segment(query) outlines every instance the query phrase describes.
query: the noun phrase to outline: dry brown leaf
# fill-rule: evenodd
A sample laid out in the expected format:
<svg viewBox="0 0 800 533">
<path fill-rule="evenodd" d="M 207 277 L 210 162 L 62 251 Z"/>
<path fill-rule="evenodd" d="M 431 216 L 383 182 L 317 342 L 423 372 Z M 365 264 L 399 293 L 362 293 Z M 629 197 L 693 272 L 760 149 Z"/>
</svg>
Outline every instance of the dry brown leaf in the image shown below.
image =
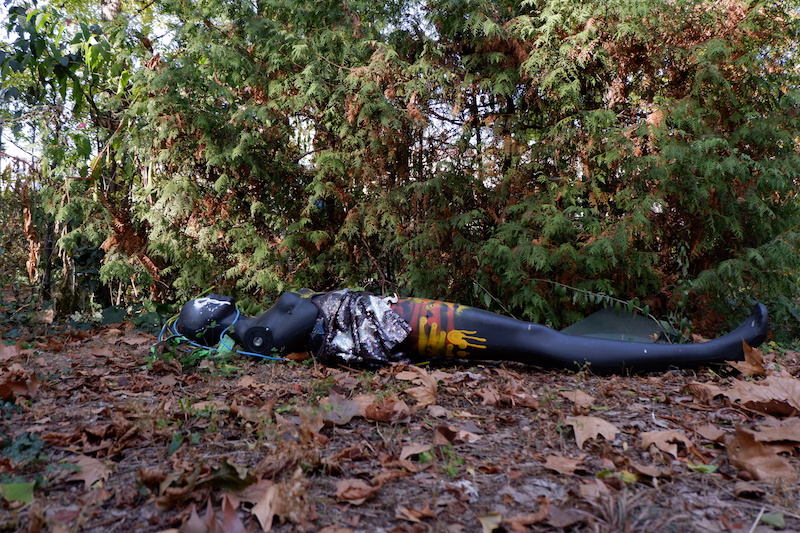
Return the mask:
<svg viewBox="0 0 800 533">
<path fill-rule="evenodd" d="M 337 481 L 336 486 L 336 491 L 335 495 L 337 499 L 348 502 L 354 505 L 360 505 L 373 496 L 379 491 L 382 485 L 373 486 L 362 480 L 357 479 L 346 479 Z"/>
<path fill-rule="evenodd" d="M 486 405 L 493 406 L 497 404 L 500 400 L 500 395 L 491 387 L 486 387 L 476 392 L 482 399 L 482 405 Z"/>
<path fill-rule="evenodd" d="M 354 390 L 360 383 L 359 379 L 354 376 L 351 372 L 342 371 L 335 369 L 328 369 L 336 384 L 350 391 Z"/>
<path fill-rule="evenodd" d="M 153 344 L 156 342 L 156 338 L 151 335 L 140 334 L 138 335 L 129 335 L 125 336 L 118 340 L 118 341 L 126 344 L 130 346 L 136 346 L 148 344 Z"/>
<path fill-rule="evenodd" d="M 758 430 L 754 434 L 755 440 L 759 442 L 777 442 L 784 441 L 794 443 L 800 443 L 800 418 L 795 417 L 791 417 L 784 420 L 775 422 L 771 424 L 764 424 L 757 426 Z"/>
<path fill-rule="evenodd" d="M 500 528 L 502 521 L 502 515 L 498 512 L 492 512 L 485 515 L 477 516 L 482 526 L 482 533 L 491 533 Z"/>
<path fill-rule="evenodd" d="M 182 525 L 181 531 L 185 533 L 208 533 L 208 527 L 203 519 L 200 518 L 197 512 L 195 505 L 191 504 L 191 510 L 190 515 L 186 522 Z"/>
<path fill-rule="evenodd" d="M 269 532 L 276 517 L 282 522 L 291 522 L 306 530 L 317 517 L 316 506 L 308 499 L 308 484 L 303 475 L 301 468 L 297 468 L 292 478 L 286 482 L 278 483 L 269 487 L 262 498 L 251 510 L 252 514 L 256 516 L 264 532 Z"/>
<path fill-rule="evenodd" d="M 705 424 L 705 425 L 697 427 L 696 431 L 698 435 L 707 440 L 713 442 L 722 443 L 726 434 L 725 431 L 716 426 L 712 424 Z"/>
<path fill-rule="evenodd" d="M 39 386 L 39 381 L 35 373 L 30 372 L 18 363 L 13 363 L 0 377 L 0 400 L 7 401 L 12 401 L 17 398 L 23 397 L 28 398 L 34 398 L 38 392 Z"/>
<path fill-rule="evenodd" d="M 349 423 L 353 417 L 360 416 L 363 414 L 360 403 L 353 400 L 349 400 L 342 395 L 335 392 L 331 392 L 328 397 L 322 400 L 320 404 L 328 407 L 322 410 L 323 421 L 335 425 L 343 425 Z"/>
<path fill-rule="evenodd" d="M 395 379 L 407 381 L 412 381 L 419 378 L 419 374 L 417 372 L 410 370 L 403 370 L 394 375 Z"/>
<path fill-rule="evenodd" d="M 427 385 L 421 385 L 423 386 L 414 387 L 407 389 L 404 391 L 415 399 L 418 407 L 423 407 L 435 404 L 436 400 L 436 386 L 432 387 Z"/>
<path fill-rule="evenodd" d="M 539 407 L 539 403 L 535 396 L 529 393 L 522 384 L 513 378 L 509 378 L 509 380 L 506 392 L 508 400 L 512 405 L 517 405 L 526 407 L 537 408 Z"/>
<path fill-rule="evenodd" d="M 437 405 L 432 405 L 428 407 L 428 412 L 432 417 L 437 418 L 441 418 L 452 417 L 453 413 L 449 410 L 444 407 Z"/>
<path fill-rule="evenodd" d="M 712 403 L 713 400 L 716 396 L 725 394 L 721 388 L 710 382 L 704 383 L 692 382 L 687 385 L 687 387 L 690 393 L 700 402 L 707 405 Z"/>
<path fill-rule="evenodd" d="M 761 381 L 755 382 L 735 380 L 731 391 L 725 393 L 733 402 L 735 397 L 740 404 L 748 408 L 776 415 L 795 415 L 800 413 L 800 380 L 790 377 L 771 376 Z"/>
<path fill-rule="evenodd" d="M 565 424 L 572 426 L 575 434 L 576 442 L 579 448 L 582 449 L 584 444 L 587 439 L 602 436 L 609 442 L 613 441 L 618 431 L 617 427 L 603 419 L 598 417 L 588 416 L 577 416 L 575 417 L 570 417 L 565 420 Z"/>
<path fill-rule="evenodd" d="M 384 422 L 396 422 L 410 416 L 410 407 L 403 401 L 389 398 L 385 398 L 373 403 L 375 397 L 370 395 L 362 395 L 354 399 L 364 410 L 364 416 L 369 420 Z M 362 396 L 368 397 L 368 402 L 361 400 Z"/>
<path fill-rule="evenodd" d="M 546 459 L 544 466 L 546 468 L 567 475 L 573 475 L 580 466 L 585 456 L 578 457 L 577 459 L 554 455 L 550 455 Z"/>
<path fill-rule="evenodd" d="M 435 404 L 435 396 L 438 389 L 438 379 L 431 375 L 424 369 L 413 365 L 409 370 L 399 372 L 395 377 L 404 380 L 410 380 L 418 386 L 407 389 L 405 392 L 412 396 L 417 402 L 417 407 L 423 407 Z"/>
<path fill-rule="evenodd" d="M 395 517 L 399 519 L 405 520 L 416 523 L 420 523 L 422 518 L 432 518 L 434 515 L 430 507 L 430 504 L 426 503 L 422 509 L 417 509 L 400 506 L 397 507 Z"/>
<path fill-rule="evenodd" d="M 19 344 L 9 346 L 5 345 L 1 340 L 0 343 L 0 362 L 8 360 L 20 354 L 20 348 Z"/>
<path fill-rule="evenodd" d="M 735 368 L 745 376 L 749 377 L 766 374 L 762 352 L 759 350 L 750 346 L 742 339 L 744 357 L 744 361 L 727 361 L 727 363 Z"/>
<path fill-rule="evenodd" d="M 559 395 L 571 401 L 580 407 L 590 407 L 594 403 L 595 399 L 594 397 L 580 390 L 576 390 L 566 391 L 560 391 Z"/>
<path fill-rule="evenodd" d="M 658 468 L 654 466 L 641 464 L 642 463 L 631 462 L 630 466 L 633 471 L 638 474 L 646 476 L 652 478 L 657 478 L 665 475 L 665 472 Z"/>
<path fill-rule="evenodd" d="M 751 430 L 738 426 L 734 437 L 730 439 L 726 446 L 729 459 L 734 466 L 749 473 L 757 480 L 783 480 L 787 482 L 794 482 L 798 476 L 792 464 L 784 457 L 778 454 L 779 448 L 756 441 L 754 434 Z"/>
<path fill-rule="evenodd" d="M 92 347 L 89 351 L 90 354 L 95 356 L 102 357 L 114 357 L 115 353 L 111 350 L 107 348 L 101 347 Z"/>
<path fill-rule="evenodd" d="M 692 447 L 692 442 L 682 432 L 671 430 L 661 430 L 642 433 L 641 436 L 642 441 L 641 448 L 646 451 L 653 445 L 660 450 L 670 454 L 677 459 L 678 455 L 678 443 L 683 444 L 687 449 Z"/>
<path fill-rule="evenodd" d="M 237 387 L 244 388 L 258 388 L 260 385 L 254 377 L 250 375 L 243 375 L 237 383 Z"/>
<path fill-rule="evenodd" d="M 548 498 L 544 496 L 539 496 L 539 508 L 535 513 L 531 513 L 524 515 L 516 515 L 504 521 L 509 524 L 512 531 L 517 532 L 522 532 L 526 533 L 528 531 L 527 526 L 540 523 L 547 519 L 549 515 L 551 506 Z"/>
<path fill-rule="evenodd" d="M 414 455 L 417 455 L 429 451 L 433 446 L 429 444 L 411 444 L 403 447 L 398 460 L 403 461 Z"/>
<path fill-rule="evenodd" d="M 458 430 L 445 425 L 440 425 L 434 428 L 433 445 L 442 445 L 453 444 L 456 440 L 458 436 Z"/>
<path fill-rule="evenodd" d="M 596 479 L 591 479 L 587 480 L 583 480 L 579 488 L 579 493 L 581 497 L 588 499 L 598 499 L 609 494 L 610 492 L 609 488 L 602 480 Z"/>
<path fill-rule="evenodd" d="M 108 479 L 113 470 L 104 463 L 97 459 L 83 455 L 79 455 L 70 459 L 72 463 L 80 467 L 80 471 L 76 472 L 69 477 L 67 481 L 83 481 L 86 487 L 92 486 L 95 482 Z"/>
<path fill-rule="evenodd" d="M 236 508 L 229 495 L 224 495 L 222 501 L 221 531 L 225 533 L 246 533 L 247 530 L 236 512 Z"/>
</svg>

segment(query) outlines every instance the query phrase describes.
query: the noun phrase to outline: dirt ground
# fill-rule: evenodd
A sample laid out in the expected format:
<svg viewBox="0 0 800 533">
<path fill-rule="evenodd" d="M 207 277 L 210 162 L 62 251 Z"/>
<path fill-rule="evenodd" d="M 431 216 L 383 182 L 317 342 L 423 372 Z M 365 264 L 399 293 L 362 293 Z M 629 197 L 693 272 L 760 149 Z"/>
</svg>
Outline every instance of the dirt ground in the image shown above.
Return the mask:
<svg viewBox="0 0 800 533">
<path fill-rule="evenodd" d="M 773 348 L 753 352 L 741 369 L 681 370 L 641 376 L 595 376 L 590 371 L 558 372 L 507 364 L 457 364 L 435 367 L 398 366 L 374 372 L 322 367 L 310 362 L 267 362 L 240 356 L 228 360 L 206 359 L 182 367 L 178 360 L 150 355 L 154 336 L 135 331 L 130 324 L 118 324 L 70 334 L 53 330 L 26 343 L 0 346 L 0 396 L 2 403 L 0 474 L 0 530 L 66 532 L 254 531 L 369 532 L 616 531 L 800 531 L 800 353 Z"/>
</svg>

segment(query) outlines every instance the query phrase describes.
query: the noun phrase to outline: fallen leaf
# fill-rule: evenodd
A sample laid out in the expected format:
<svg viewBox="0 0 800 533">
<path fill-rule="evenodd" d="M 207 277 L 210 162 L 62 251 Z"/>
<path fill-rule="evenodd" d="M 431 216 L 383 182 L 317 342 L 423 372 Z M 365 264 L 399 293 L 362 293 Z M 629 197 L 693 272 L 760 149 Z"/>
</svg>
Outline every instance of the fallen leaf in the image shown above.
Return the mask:
<svg viewBox="0 0 800 533">
<path fill-rule="evenodd" d="M 603 419 L 598 417 L 586 416 L 577 416 L 575 417 L 570 417 L 565 420 L 565 424 L 572 426 L 575 434 L 576 442 L 579 448 L 582 449 L 584 444 L 587 439 L 602 436 L 609 442 L 613 441 L 618 431 L 617 427 Z"/>
<path fill-rule="evenodd" d="M 379 491 L 382 485 L 373 486 L 360 479 L 345 479 L 336 482 L 336 491 L 335 495 L 337 499 L 349 502 L 354 505 L 360 505 L 373 496 Z"/>
<path fill-rule="evenodd" d="M 753 431 L 738 426 L 734 437 L 730 439 L 726 446 L 728 457 L 734 466 L 749 473 L 757 480 L 783 480 L 787 482 L 793 482 L 798 476 L 793 466 L 785 457 L 778 455 L 776 447 L 756 441 Z"/>
<path fill-rule="evenodd" d="M 283 522 L 287 521 L 300 525 L 298 529 L 307 530 L 312 522 L 317 519 L 316 507 L 308 498 L 308 483 L 303 474 L 302 468 L 297 468 L 290 480 L 273 485 L 268 488 L 259 502 L 251 509 L 251 513 L 256 516 L 264 532 L 269 532 L 276 517 Z"/>
<path fill-rule="evenodd" d="M 97 459 L 83 455 L 79 455 L 70 459 L 70 462 L 80 467 L 80 471 L 76 472 L 69 477 L 67 481 L 84 481 L 86 487 L 92 486 L 95 482 L 108 479 L 112 471 L 105 463 Z"/>
<path fill-rule="evenodd" d="M 90 354 L 95 356 L 102 357 L 112 357 L 115 355 L 113 351 L 107 348 L 99 347 L 92 347 L 89 351 Z"/>
<path fill-rule="evenodd" d="M 225 495 L 222 500 L 222 508 L 221 531 L 228 533 L 245 533 L 248 531 L 239 517 L 233 504 L 229 496 Z"/>
<path fill-rule="evenodd" d="M 319 403 L 327 408 L 322 409 L 322 417 L 324 421 L 330 424 L 339 426 L 349 423 L 353 417 L 362 415 L 361 407 L 358 402 L 346 398 L 342 395 L 332 391 L 329 396 Z"/>
<path fill-rule="evenodd" d="M 360 383 L 359 379 L 354 376 L 351 372 L 340 371 L 335 369 L 328 369 L 333 378 L 337 385 L 346 389 L 350 391 L 354 390 Z"/>
<path fill-rule="evenodd" d="M 551 506 L 548 498 L 542 495 L 539 499 L 539 508 L 535 513 L 531 513 L 524 515 L 517 515 L 510 518 L 505 521 L 510 525 L 512 531 L 516 532 L 525 533 L 528 531 L 527 526 L 543 522 L 549 515 Z"/>
<path fill-rule="evenodd" d="M 384 422 L 395 422 L 410 416 L 410 408 L 404 401 L 388 398 L 384 398 L 379 401 L 373 403 L 374 397 L 367 395 L 362 395 L 354 399 L 361 407 L 364 413 L 364 417 L 370 420 Z M 365 407 L 360 399 L 363 397 L 367 397 L 369 402 Z"/>
<path fill-rule="evenodd" d="M 566 391 L 560 391 L 559 395 L 571 401 L 580 407 L 590 407 L 594 403 L 595 399 L 594 397 L 580 390 L 576 390 Z"/>
<path fill-rule="evenodd" d="M 433 445 L 442 445 L 453 444 L 456 440 L 458 436 L 458 430 L 445 425 L 440 425 L 434 428 Z"/>
<path fill-rule="evenodd" d="M 255 388 L 259 387 L 259 383 L 253 376 L 249 375 L 245 375 L 240 378 L 237 384 L 238 387 L 243 388 Z"/>
<path fill-rule="evenodd" d="M 256 517 L 264 532 L 270 532 L 276 513 L 276 508 L 279 504 L 278 500 L 279 496 L 279 490 L 277 485 L 270 485 L 261 498 L 251 510 L 251 513 Z"/>
<path fill-rule="evenodd" d="M 666 473 L 658 468 L 654 466 L 650 465 L 646 465 L 635 462 L 631 462 L 630 466 L 633 471 L 637 474 L 645 476 L 652 478 L 658 478 L 664 475 Z"/>
<path fill-rule="evenodd" d="M 437 387 L 433 386 L 423 385 L 422 386 L 414 387 L 407 389 L 404 391 L 416 400 L 418 407 L 423 407 L 435 404 L 436 398 L 435 399 Z"/>
<path fill-rule="evenodd" d="M 416 523 L 420 523 L 422 518 L 432 518 L 434 515 L 428 502 L 422 509 L 417 509 L 398 506 L 395 513 L 395 517 L 404 520 Z"/>
<path fill-rule="evenodd" d="M 776 415 L 795 415 L 800 413 L 800 380 L 789 377 L 771 376 L 759 382 L 735 380 L 732 390 L 738 397 L 739 403 L 746 407 Z"/>
<path fill-rule="evenodd" d="M 750 346 L 742 339 L 744 357 L 744 361 L 725 361 L 730 365 L 740 371 L 744 376 L 749 377 L 761 375 L 765 375 L 766 373 L 764 366 L 763 356 L 761 351 Z"/>
<path fill-rule="evenodd" d="M 11 503 L 15 501 L 26 503 L 33 503 L 35 482 L 23 482 L 21 483 L 8 483 L 0 484 L 0 497 Z"/>
<path fill-rule="evenodd" d="M 20 348 L 18 344 L 13 345 L 9 346 L 5 345 L 1 340 L 0 343 L 0 361 L 6 361 L 20 354 Z"/>
<path fill-rule="evenodd" d="M 148 344 L 153 344 L 157 341 L 154 336 L 144 335 L 129 335 L 123 337 L 118 341 L 126 344 L 130 346 L 136 346 Z"/>
<path fill-rule="evenodd" d="M 762 424 L 757 426 L 758 431 L 754 433 L 755 440 L 759 442 L 778 442 L 783 441 L 796 443 L 800 443 L 800 418 L 796 417 L 792 417 L 781 421 L 776 421 L 770 424 Z"/>
<path fill-rule="evenodd" d="M 22 397 L 31 398 L 35 397 L 39 388 L 39 381 L 36 374 L 28 371 L 22 365 L 15 363 L 10 366 L 0 377 L 0 400 L 9 401 Z"/>
<path fill-rule="evenodd" d="M 476 392 L 482 399 L 482 405 L 486 405 L 493 406 L 497 404 L 500 400 L 500 395 L 491 387 L 487 387 Z"/>
<path fill-rule="evenodd" d="M 433 447 L 429 444 L 411 444 L 403 447 L 403 448 L 398 459 L 402 461 L 407 459 L 412 456 L 417 455 L 428 451 Z"/>
<path fill-rule="evenodd" d="M 432 416 L 436 418 L 444 418 L 452 416 L 452 412 L 444 407 L 437 405 L 430 405 L 428 408 L 428 413 Z"/>
<path fill-rule="evenodd" d="M 757 500 L 762 498 L 766 495 L 766 491 L 763 487 L 753 483 L 740 481 L 734 485 L 733 492 L 736 497 Z"/>
<path fill-rule="evenodd" d="M 718 427 L 711 424 L 707 424 L 696 428 L 697 434 L 708 441 L 722 443 L 726 434 L 724 430 L 723 430 Z"/>
<path fill-rule="evenodd" d="M 677 459 L 678 455 L 678 443 L 683 444 L 687 449 L 693 447 L 691 442 L 682 432 L 671 430 L 661 430 L 642 433 L 641 436 L 642 441 L 641 448 L 647 451 L 651 445 L 671 455 Z"/>
<path fill-rule="evenodd" d="M 185 533 L 208 533 L 208 527 L 203 519 L 201 519 L 197 512 L 195 505 L 191 504 L 190 510 L 191 509 L 190 515 L 180 530 Z"/>
<path fill-rule="evenodd" d="M 513 405 L 535 408 L 539 408 L 539 402 L 532 394 L 528 392 L 520 382 L 513 378 L 509 378 L 508 385 L 504 392 L 507 394 L 506 399 Z"/>
<path fill-rule="evenodd" d="M 550 455 L 546 459 L 544 467 L 562 474 L 569 475 L 574 474 L 581 464 L 585 456 L 583 456 L 577 459 L 554 455 Z"/>
<path fill-rule="evenodd" d="M 435 397 L 438 387 L 438 379 L 434 376 L 430 374 L 424 369 L 413 365 L 409 370 L 402 371 L 395 375 L 395 379 L 409 380 L 420 385 L 404 390 L 417 401 L 418 407 L 423 407 L 435 404 Z"/>
<path fill-rule="evenodd" d="M 502 522 L 502 518 L 500 512 L 492 512 L 485 515 L 477 516 L 482 526 L 482 533 L 491 533 L 500 528 Z"/>
<path fill-rule="evenodd" d="M 607 485 L 601 479 L 591 479 L 587 480 L 583 480 L 578 489 L 581 497 L 589 499 L 598 499 L 608 495 L 610 491 Z"/>
</svg>

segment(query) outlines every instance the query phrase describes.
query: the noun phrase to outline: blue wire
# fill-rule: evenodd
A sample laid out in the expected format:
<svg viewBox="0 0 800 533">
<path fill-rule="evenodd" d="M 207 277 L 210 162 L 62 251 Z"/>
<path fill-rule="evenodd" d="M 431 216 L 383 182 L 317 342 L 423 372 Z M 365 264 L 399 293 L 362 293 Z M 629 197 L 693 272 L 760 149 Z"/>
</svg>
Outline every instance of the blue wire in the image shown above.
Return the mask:
<svg viewBox="0 0 800 533">
<path fill-rule="evenodd" d="M 176 328 L 177 317 L 174 317 L 165 323 L 158 337 L 158 341 L 161 342 L 165 331 L 169 330 L 172 335 L 168 338 L 177 337 L 179 342 L 198 348 L 203 349 L 220 353 L 220 349 L 200 344 L 192 341 L 178 332 Z M 281 357 L 275 357 L 257 353 L 239 350 L 235 350 L 224 341 L 224 337 L 227 329 L 220 333 L 220 344 L 233 353 L 258 357 L 264 359 L 278 361 L 287 361 L 289 360 Z M 229 327 L 233 327 L 240 316 L 240 311 L 236 308 L 236 315 L 232 323 Z"/>
</svg>

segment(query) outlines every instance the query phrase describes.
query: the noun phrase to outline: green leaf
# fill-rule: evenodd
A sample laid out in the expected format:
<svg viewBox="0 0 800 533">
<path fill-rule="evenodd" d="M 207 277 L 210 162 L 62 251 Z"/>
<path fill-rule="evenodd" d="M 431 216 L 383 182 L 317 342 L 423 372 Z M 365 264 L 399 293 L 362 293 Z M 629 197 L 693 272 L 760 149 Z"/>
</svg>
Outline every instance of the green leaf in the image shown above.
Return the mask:
<svg viewBox="0 0 800 533">
<path fill-rule="evenodd" d="M 174 433 L 168 448 L 168 456 L 172 455 L 179 449 L 183 442 L 183 435 L 177 432 Z"/>
<path fill-rule="evenodd" d="M 686 464 L 691 470 L 707 474 L 711 474 L 717 471 L 719 465 L 698 464 L 694 464 L 690 461 Z"/>
<path fill-rule="evenodd" d="M 765 524 L 770 526 L 776 529 L 783 529 L 786 525 L 783 513 L 777 512 L 772 513 L 766 513 L 760 516 L 760 521 Z"/>
<path fill-rule="evenodd" d="M 16 501 L 26 503 L 32 503 L 34 498 L 33 494 L 35 483 L 33 482 L 23 482 L 21 483 L 12 483 L 0 484 L 0 495 L 7 501 L 11 502 Z"/>
</svg>

